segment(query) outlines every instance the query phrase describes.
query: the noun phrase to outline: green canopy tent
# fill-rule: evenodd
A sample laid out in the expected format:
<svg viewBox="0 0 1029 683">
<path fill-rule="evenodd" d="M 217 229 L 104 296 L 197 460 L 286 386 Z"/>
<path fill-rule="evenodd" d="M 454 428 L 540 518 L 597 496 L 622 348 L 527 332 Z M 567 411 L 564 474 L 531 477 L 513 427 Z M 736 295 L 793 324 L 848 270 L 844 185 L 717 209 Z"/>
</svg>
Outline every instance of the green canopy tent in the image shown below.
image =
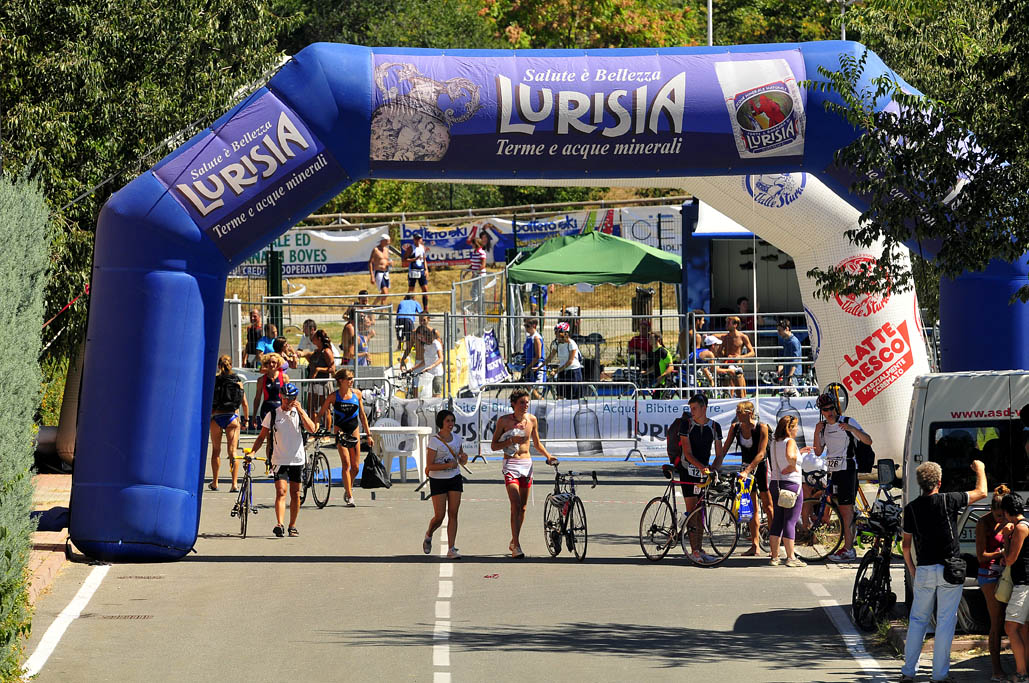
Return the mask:
<svg viewBox="0 0 1029 683">
<path fill-rule="evenodd" d="M 616 284 L 663 282 L 678 285 L 681 281 L 681 258 L 644 244 L 595 231 L 577 236 L 559 236 L 545 242 L 521 263 L 517 263 L 508 270 L 509 281 L 516 284 Z"/>
</svg>

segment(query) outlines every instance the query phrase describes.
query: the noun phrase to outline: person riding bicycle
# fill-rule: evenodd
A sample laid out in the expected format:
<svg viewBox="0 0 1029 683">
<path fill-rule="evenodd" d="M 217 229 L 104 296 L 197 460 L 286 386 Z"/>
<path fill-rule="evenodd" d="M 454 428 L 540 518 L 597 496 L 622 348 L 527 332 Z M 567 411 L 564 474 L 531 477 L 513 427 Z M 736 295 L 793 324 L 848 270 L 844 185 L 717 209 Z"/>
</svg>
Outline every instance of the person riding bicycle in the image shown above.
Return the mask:
<svg viewBox="0 0 1029 683">
<path fill-rule="evenodd" d="M 341 460 L 345 507 L 356 507 L 353 495 L 353 481 L 358 474 L 360 462 L 360 447 L 358 441 L 358 432 L 359 422 L 366 435 L 371 433 L 364 408 L 362 392 L 353 387 L 354 374 L 348 367 L 336 372 L 334 376 L 338 387 L 337 391 L 327 397 L 316 416 L 316 422 L 321 423 L 322 416 L 331 412 L 331 418 L 336 437 L 336 446 Z"/>
<path fill-rule="evenodd" d="M 724 455 L 721 426 L 707 416 L 708 398 L 700 393 L 696 393 L 688 401 L 690 416 L 688 427 L 683 431 L 681 422 L 678 434 L 681 457 L 675 461 L 680 479 L 686 483 L 682 487 L 687 517 L 697 507 L 702 490 L 696 486 L 705 482 L 712 469 L 719 471 Z M 693 560 L 700 564 L 709 564 L 717 560 L 700 549 L 702 529 L 696 529 L 689 532 L 689 541 Z M 711 464 L 712 446 L 714 450 L 716 460 Z"/>
<path fill-rule="evenodd" d="M 844 545 L 827 559 L 834 562 L 842 562 L 856 560 L 856 553 L 853 548 L 854 538 L 854 505 L 858 488 L 857 466 L 855 451 L 855 439 L 867 445 L 872 445 L 872 437 L 864 432 L 857 421 L 849 418 L 843 418 L 836 397 L 825 392 L 815 401 L 823 419 L 815 428 L 814 453 L 821 454 L 824 448 L 826 467 L 831 480 L 831 494 L 839 508 L 844 534 Z"/>
<path fill-rule="evenodd" d="M 317 427 L 300 405 L 298 399 L 299 391 L 296 385 L 289 382 L 278 392 L 282 403 L 264 416 L 261 430 L 252 446 L 252 452 L 257 452 L 263 442 L 272 434 L 272 462 L 276 493 L 275 505 L 276 525 L 272 530 L 276 537 L 283 537 L 285 530 L 283 525 L 287 480 L 290 496 L 290 514 L 288 532 L 289 536 L 299 536 L 296 526 L 300 505 L 300 489 L 303 468 L 306 458 L 302 427 L 308 431 L 316 431 Z"/>
</svg>

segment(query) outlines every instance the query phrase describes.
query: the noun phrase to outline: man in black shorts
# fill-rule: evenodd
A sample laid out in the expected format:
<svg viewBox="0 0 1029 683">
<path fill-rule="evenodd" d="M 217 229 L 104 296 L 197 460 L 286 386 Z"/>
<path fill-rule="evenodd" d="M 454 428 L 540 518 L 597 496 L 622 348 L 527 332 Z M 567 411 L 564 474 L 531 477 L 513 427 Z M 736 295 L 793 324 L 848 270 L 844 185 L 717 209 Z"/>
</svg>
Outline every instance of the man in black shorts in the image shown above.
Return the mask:
<svg viewBox="0 0 1029 683">
<path fill-rule="evenodd" d="M 295 384 L 287 383 L 280 392 L 283 404 L 265 415 L 261 430 L 252 447 L 252 453 L 257 451 L 271 432 L 273 441 L 271 457 L 276 490 L 275 509 L 277 523 L 272 532 L 278 537 L 284 536 L 285 499 L 288 480 L 290 499 L 290 520 L 288 530 L 289 536 L 299 536 L 296 523 L 300 506 L 299 491 L 306 456 L 301 426 L 309 432 L 315 432 L 318 428 L 297 401 L 299 391 Z"/>
<path fill-rule="evenodd" d="M 690 419 L 685 431 L 680 427 L 679 438 L 682 455 L 677 464 L 681 480 L 688 483 L 682 487 L 685 501 L 686 515 L 693 511 L 698 504 L 701 491 L 696 485 L 704 483 L 712 468 L 719 471 L 724 455 L 721 426 L 706 415 L 708 400 L 704 394 L 696 393 L 688 400 Z M 692 558 L 700 564 L 711 564 L 715 559 L 701 550 L 701 531 L 699 527 L 688 532 Z M 716 460 L 711 464 L 712 446 L 714 450 Z"/>
</svg>

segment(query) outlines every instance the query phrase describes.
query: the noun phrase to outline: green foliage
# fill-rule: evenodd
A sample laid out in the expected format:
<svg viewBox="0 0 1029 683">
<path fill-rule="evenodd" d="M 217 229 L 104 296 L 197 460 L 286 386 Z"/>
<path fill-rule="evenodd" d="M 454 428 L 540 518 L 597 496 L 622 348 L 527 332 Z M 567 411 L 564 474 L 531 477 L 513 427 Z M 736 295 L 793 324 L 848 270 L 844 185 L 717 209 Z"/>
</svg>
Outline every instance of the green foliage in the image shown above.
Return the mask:
<svg viewBox="0 0 1029 683">
<path fill-rule="evenodd" d="M 838 4 L 822 0 L 796 0 L 789 2 L 778 0 L 719 0 L 713 4 L 713 38 L 716 45 L 782 43 L 834 39 L 839 38 L 839 27 L 832 24 L 839 16 Z M 702 11 L 706 15 L 706 3 L 700 2 L 703 7 Z M 848 32 L 850 29 L 850 22 L 848 13 Z"/>
<path fill-rule="evenodd" d="M 167 145 L 162 142 L 178 131 L 194 132 L 221 114 L 245 94 L 238 91 L 255 80 L 279 59 L 275 36 L 293 30 L 295 19 L 272 14 L 261 0 L 141 0 L 134 3 L 84 0 L 74 3 L 55 3 L 48 0 L 0 0 L 0 99 L 4 104 L 0 149 L 5 169 L 16 173 L 29 166 L 39 180 L 59 228 L 51 257 L 53 272 L 46 294 L 47 320 L 86 289 L 92 257 L 92 234 L 102 205 L 112 193 L 185 140 L 184 135 Z M 65 357 L 84 335 L 86 305 L 78 305 L 54 321 L 47 340 L 60 333 L 47 354 Z M 109 182 L 92 193 L 92 189 L 109 178 Z"/>
<path fill-rule="evenodd" d="M 40 404 L 36 421 L 37 425 L 47 425 L 54 426 L 58 425 L 63 398 L 67 374 L 69 369 L 69 358 L 49 358 L 41 364 L 42 378 Z"/>
<path fill-rule="evenodd" d="M 842 105 L 830 107 L 865 134 L 837 155 L 837 162 L 856 171 L 860 179 L 851 190 L 868 197 L 869 209 L 862 214 L 862 225 L 847 236 L 862 246 L 884 239 L 885 248 L 877 266 L 854 276 L 834 269 L 812 271 L 822 297 L 832 292 L 881 291 L 887 287 L 902 289 L 912 286 L 912 272 L 897 261 L 898 244 L 910 240 L 941 245 L 931 267 L 920 271 L 929 283 L 936 274 L 949 278 L 985 268 L 991 259 L 1014 261 L 1023 257 L 1029 243 L 1029 220 L 1024 209 L 1025 189 L 1029 184 L 1029 133 L 1018 115 L 1029 103 L 1029 62 L 1017 31 L 1029 20 L 1029 4 L 1021 0 L 1002 0 L 988 3 L 874 2 L 852 16 L 870 46 L 903 77 L 932 96 L 914 97 L 897 81 L 881 77 L 864 89 L 856 86 L 865 69 L 865 58 L 843 58 L 839 72 L 824 71 L 815 86 L 839 94 Z M 885 97 L 901 104 L 898 112 L 876 111 L 873 102 Z M 1016 297 L 1029 301 L 1029 287 L 1023 287 Z M 961 192 L 951 201 L 955 187 Z"/>
<path fill-rule="evenodd" d="M 34 527 L 29 518 L 32 494 L 31 476 L 33 419 L 39 400 L 40 373 L 37 360 L 40 347 L 39 331 L 43 313 L 43 291 L 45 286 L 49 245 L 48 215 L 44 198 L 37 183 L 0 175 L 0 223 L 4 226 L 5 244 L 0 253 L 0 316 L 0 335 L 17 343 L 9 344 L 0 364 L 0 394 L 5 397 L 4 419 L 0 424 L 0 680 L 14 679 L 18 675 L 22 639 L 29 627 L 26 586 L 30 534 Z"/>
</svg>

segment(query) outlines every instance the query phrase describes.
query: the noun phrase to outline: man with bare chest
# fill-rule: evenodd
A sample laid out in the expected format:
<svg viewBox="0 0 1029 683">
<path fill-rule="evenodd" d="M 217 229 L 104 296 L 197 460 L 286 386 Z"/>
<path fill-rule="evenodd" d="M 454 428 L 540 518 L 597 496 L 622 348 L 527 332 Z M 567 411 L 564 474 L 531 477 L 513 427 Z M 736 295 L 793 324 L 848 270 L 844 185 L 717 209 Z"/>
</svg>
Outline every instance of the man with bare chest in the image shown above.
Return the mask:
<svg viewBox="0 0 1029 683">
<path fill-rule="evenodd" d="M 718 347 L 717 354 L 720 358 L 730 359 L 754 357 L 756 353 L 751 341 L 747 335 L 739 331 L 740 323 L 740 318 L 736 316 L 730 316 L 726 321 L 728 331 L 721 336 L 721 343 Z M 742 365 L 729 364 L 723 367 L 729 372 L 718 373 L 727 380 L 729 386 L 739 387 L 733 394 L 739 398 L 744 398 L 746 393 L 743 388 L 746 382 Z"/>
<path fill-rule="evenodd" d="M 376 301 L 376 305 L 382 305 L 386 299 L 385 295 L 389 293 L 390 282 L 389 275 L 391 265 L 390 238 L 387 234 L 382 238 L 377 246 L 372 249 L 368 264 L 371 282 L 379 289 L 381 294 Z"/>
</svg>

